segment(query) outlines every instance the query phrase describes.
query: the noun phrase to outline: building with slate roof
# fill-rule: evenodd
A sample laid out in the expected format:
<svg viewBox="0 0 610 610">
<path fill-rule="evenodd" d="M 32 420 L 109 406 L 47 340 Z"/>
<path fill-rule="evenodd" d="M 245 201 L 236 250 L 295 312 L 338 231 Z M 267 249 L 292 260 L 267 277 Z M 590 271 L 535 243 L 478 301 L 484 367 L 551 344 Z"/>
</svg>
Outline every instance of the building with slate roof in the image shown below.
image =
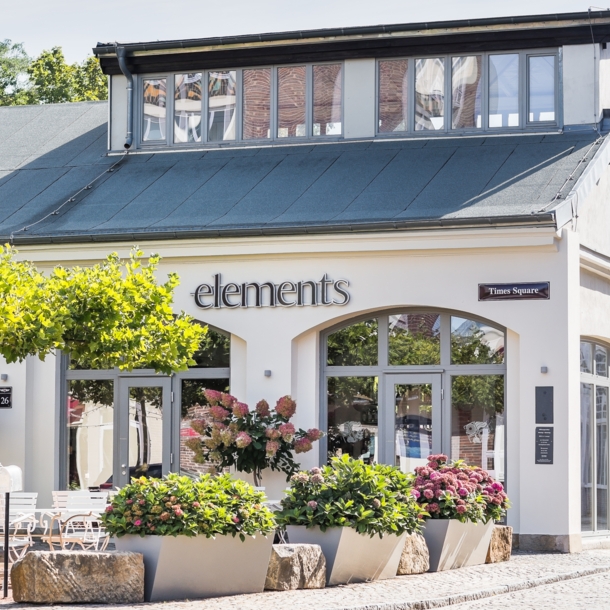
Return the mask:
<svg viewBox="0 0 610 610">
<path fill-rule="evenodd" d="M 522 549 L 572 551 L 610 543 L 608 414 L 610 327 L 610 148 L 607 135 L 610 112 L 610 11 L 580 13 L 263 34 L 230 38 L 98 45 L 93 49 L 109 79 L 109 102 L 0 108 L 0 236 L 41 267 L 95 263 L 114 250 L 125 256 L 134 245 L 162 255 L 161 273 L 177 272 L 181 279 L 174 305 L 210 326 L 215 352 L 198 355 L 197 366 L 172 376 L 73 368 L 67 354 L 0 367 L 0 388 L 11 388 L 11 408 L 0 410 L 0 461 L 24 467 L 26 489 L 40 493 L 41 505 L 51 501 L 51 489 L 122 486 L 133 475 L 202 471 L 185 442 L 195 434 L 189 424 L 204 408 L 196 398 L 203 388 L 226 390 L 250 404 L 290 394 L 297 400 L 296 426 L 326 431 L 317 449 L 302 456 L 302 466 L 311 467 L 341 454 L 411 470 L 439 451 L 487 469 L 506 486 L 512 502 L 508 520 Z M 273 473 L 263 473 L 269 497 L 279 498 L 285 482 Z M 78 398 L 83 380 L 97 387 L 101 403 Z M 135 400 L 144 386 L 148 400 Z"/>
</svg>

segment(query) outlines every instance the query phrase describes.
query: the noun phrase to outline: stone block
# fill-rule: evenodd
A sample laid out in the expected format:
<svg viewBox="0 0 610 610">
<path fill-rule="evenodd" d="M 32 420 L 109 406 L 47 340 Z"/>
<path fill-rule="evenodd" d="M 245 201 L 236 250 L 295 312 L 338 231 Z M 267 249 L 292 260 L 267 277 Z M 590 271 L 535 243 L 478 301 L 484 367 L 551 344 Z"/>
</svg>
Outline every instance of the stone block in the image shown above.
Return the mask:
<svg viewBox="0 0 610 610">
<path fill-rule="evenodd" d="M 420 574 L 429 571 L 429 551 L 424 538 L 421 534 L 416 534 L 407 535 L 400 562 L 397 571 L 397 575 Z"/>
<path fill-rule="evenodd" d="M 513 535 L 513 528 L 509 526 L 499 525 L 495 525 L 492 534 L 491 540 L 486 559 L 486 563 L 493 563 L 509 561 L 511 555 Z"/>
<path fill-rule="evenodd" d="M 326 583 L 326 562 L 320 546 L 311 544 L 279 544 L 273 546 L 264 589 L 275 590 L 313 589 L 324 588 Z"/>
<path fill-rule="evenodd" d="M 142 603 L 144 599 L 144 565 L 142 555 L 138 553 L 58 552 L 31 551 L 14 564 L 11 571 L 11 578 L 14 602 L 46 604 L 65 603 L 104 603 L 113 604 Z"/>
</svg>

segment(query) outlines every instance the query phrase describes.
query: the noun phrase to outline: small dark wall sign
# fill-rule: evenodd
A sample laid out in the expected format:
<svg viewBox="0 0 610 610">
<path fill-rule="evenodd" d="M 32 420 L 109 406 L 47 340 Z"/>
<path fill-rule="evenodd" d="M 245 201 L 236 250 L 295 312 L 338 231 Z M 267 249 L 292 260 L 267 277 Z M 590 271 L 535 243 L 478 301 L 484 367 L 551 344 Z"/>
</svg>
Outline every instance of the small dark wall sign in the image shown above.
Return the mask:
<svg viewBox="0 0 610 610">
<path fill-rule="evenodd" d="M 3 409 L 8 409 L 12 408 L 12 387 L 0 387 L 0 409 L 5 408 Z"/>
<path fill-rule="evenodd" d="M 536 439 L 535 462 L 537 464 L 553 464 L 553 428 L 549 427 L 536 427 Z"/>
<path fill-rule="evenodd" d="M 479 301 L 523 300 L 550 300 L 550 282 L 536 282 L 534 283 L 487 284 L 479 284 Z"/>
<path fill-rule="evenodd" d="M 545 386 L 543 387 L 535 387 L 535 410 L 536 424 L 554 424 L 553 401 L 553 386 Z"/>
</svg>

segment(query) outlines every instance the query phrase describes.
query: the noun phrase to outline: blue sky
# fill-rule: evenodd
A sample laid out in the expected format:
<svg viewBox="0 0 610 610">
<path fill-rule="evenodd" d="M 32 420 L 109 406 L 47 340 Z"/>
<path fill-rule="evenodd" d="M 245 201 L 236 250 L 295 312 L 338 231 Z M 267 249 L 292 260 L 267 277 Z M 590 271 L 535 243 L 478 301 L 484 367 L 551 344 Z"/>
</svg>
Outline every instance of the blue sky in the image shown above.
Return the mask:
<svg viewBox="0 0 610 610">
<path fill-rule="evenodd" d="M 16 42 L 23 42 L 28 53 L 33 56 L 52 46 L 62 46 L 68 60 L 72 62 L 84 59 L 98 41 L 151 41 L 317 28 L 462 19 L 525 14 L 556 13 L 587 10 L 590 5 L 573 0 L 404 0 L 222 0 L 79 0 L 0 0 L 0 39 L 8 38 Z"/>
</svg>

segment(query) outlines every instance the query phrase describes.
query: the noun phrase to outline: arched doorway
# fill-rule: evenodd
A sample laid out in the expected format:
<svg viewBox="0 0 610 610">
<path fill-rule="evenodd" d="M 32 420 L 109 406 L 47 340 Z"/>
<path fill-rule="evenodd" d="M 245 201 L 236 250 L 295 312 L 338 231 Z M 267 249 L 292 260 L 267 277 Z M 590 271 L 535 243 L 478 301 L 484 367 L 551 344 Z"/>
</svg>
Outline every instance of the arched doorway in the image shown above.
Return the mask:
<svg viewBox="0 0 610 610">
<path fill-rule="evenodd" d="M 366 461 L 393 464 L 408 472 L 425 463 L 428 455 L 441 452 L 487 469 L 499 480 L 505 481 L 505 330 L 494 324 L 462 313 L 404 309 L 363 316 L 323 331 L 321 339 L 322 382 L 321 395 L 321 424 L 327 432 L 323 445 L 323 460 L 344 453 Z"/>
</svg>

